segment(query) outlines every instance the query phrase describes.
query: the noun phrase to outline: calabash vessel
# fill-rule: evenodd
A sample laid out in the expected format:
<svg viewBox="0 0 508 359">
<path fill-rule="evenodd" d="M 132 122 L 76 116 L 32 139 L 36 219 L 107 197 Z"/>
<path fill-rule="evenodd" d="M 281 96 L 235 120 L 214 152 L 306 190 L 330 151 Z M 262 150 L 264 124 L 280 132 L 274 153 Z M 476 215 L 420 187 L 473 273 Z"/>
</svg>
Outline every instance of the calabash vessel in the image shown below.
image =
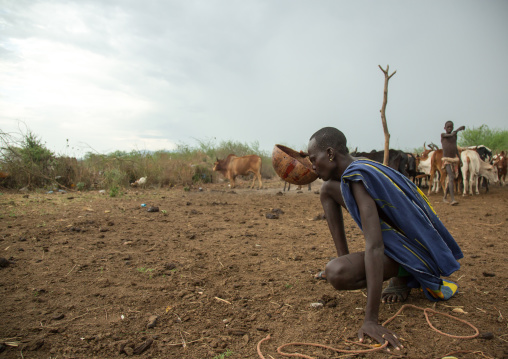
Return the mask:
<svg viewBox="0 0 508 359">
<path fill-rule="evenodd" d="M 308 157 L 288 147 L 277 144 L 274 148 L 272 154 L 272 164 L 277 175 L 287 182 L 298 185 L 303 185 L 311 183 L 319 177 L 316 172 L 312 170 L 312 165 Z"/>
</svg>

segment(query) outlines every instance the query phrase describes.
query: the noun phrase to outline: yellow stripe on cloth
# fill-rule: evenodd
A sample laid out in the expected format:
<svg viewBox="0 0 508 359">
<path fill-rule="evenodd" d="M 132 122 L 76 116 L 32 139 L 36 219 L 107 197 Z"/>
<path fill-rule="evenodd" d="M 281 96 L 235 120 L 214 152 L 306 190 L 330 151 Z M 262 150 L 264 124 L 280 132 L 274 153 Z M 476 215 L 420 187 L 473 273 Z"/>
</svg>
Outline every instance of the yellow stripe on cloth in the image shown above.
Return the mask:
<svg viewBox="0 0 508 359">
<path fill-rule="evenodd" d="M 395 184 L 391 178 L 387 176 L 384 172 L 380 170 L 376 167 L 372 165 L 368 164 L 365 165 L 368 166 L 374 169 L 379 172 L 389 180 L 394 186 L 395 187 L 401 192 L 405 195 L 405 194 L 400 188 L 397 184 Z"/>
</svg>

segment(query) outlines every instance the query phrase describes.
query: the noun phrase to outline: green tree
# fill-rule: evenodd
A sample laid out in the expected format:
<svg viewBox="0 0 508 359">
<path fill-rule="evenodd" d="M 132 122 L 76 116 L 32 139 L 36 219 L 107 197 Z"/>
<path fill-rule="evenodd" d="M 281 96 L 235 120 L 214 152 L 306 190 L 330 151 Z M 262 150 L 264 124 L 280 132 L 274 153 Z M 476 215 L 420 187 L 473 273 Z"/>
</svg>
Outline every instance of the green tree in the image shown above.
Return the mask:
<svg viewBox="0 0 508 359">
<path fill-rule="evenodd" d="M 484 145 L 489 148 L 494 152 L 499 152 L 508 149 L 508 131 L 499 129 L 490 129 L 487 125 L 483 124 L 477 128 L 474 127 L 470 129 L 466 127 L 466 130 L 459 132 L 458 144 L 460 147 L 464 147 L 480 145 Z"/>
<path fill-rule="evenodd" d="M 10 173 L 15 183 L 36 187 L 44 186 L 53 182 L 55 168 L 56 165 L 54 153 L 48 149 L 39 137 L 34 134 L 31 130 L 27 129 L 27 131 L 16 136 L 11 134 L 1 133 L 1 137 L 0 160 L 2 169 Z"/>
</svg>

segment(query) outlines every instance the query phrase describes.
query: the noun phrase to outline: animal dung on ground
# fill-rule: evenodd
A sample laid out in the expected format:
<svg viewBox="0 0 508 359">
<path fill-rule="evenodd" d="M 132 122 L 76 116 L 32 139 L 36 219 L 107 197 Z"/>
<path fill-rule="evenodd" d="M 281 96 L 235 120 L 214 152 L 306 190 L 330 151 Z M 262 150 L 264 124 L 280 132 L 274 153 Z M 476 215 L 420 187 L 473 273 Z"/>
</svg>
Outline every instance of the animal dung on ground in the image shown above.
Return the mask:
<svg viewBox="0 0 508 359">
<path fill-rule="evenodd" d="M 299 185 L 305 185 L 310 183 L 317 179 L 318 177 L 317 173 L 312 169 L 312 165 L 308 157 L 292 149 L 282 145 L 275 145 L 272 154 L 272 165 L 278 176 L 288 183 Z"/>
<path fill-rule="evenodd" d="M 159 212 L 159 208 L 157 207 L 149 207 L 147 210 L 147 212 Z"/>
</svg>

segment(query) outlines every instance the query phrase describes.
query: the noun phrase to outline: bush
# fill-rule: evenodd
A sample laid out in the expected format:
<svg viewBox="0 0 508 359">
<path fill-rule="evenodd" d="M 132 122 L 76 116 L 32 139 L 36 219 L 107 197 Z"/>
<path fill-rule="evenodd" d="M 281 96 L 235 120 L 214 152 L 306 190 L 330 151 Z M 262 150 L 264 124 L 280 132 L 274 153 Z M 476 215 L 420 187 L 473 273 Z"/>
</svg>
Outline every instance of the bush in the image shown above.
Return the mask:
<svg viewBox="0 0 508 359">
<path fill-rule="evenodd" d="M 462 147 L 474 146 L 479 145 L 484 145 L 489 148 L 494 152 L 500 152 L 504 150 L 508 149 L 508 130 L 491 129 L 485 124 L 477 128 L 474 127 L 470 129 L 468 128 L 463 131 L 459 132 L 458 145 Z"/>
<path fill-rule="evenodd" d="M 161 187 L 179 185 L 189 188 L 194 184 L 216 182 L 220 174 L 212 170 L 217 158 L 223 159 L 230 154 L 240 156 L 256 154 L 262 158 L 262 177 L 271 178 L 276 175 L 271 163 L 271 153 L 260 151 L 258 142 L 247 144 L 234 141 L 224 141 L 217 145 L 211 140 L 198 141 L 198 147 L 194 148 L 184 144 L 179 144 L 176 150 L 151 152 L 147 151 L 116 151 L 108 154 L 88 153 L 81 159 L 56 155 L 46 148 L 41 139 L 29 131 L 16 137 L 0 132 L 0 171 L 10 174 L 9 181 L 3 180 L 0 185 L 10 184 L 14 187 L 20 188 L 28 185 L 33 188 L 49 186 L 82 189 L 106 189 L 112 197 L 120 194 L 120 190 L 141 177 L 147 177 L 147 187 Z"/>
<path fill-rule="evenodd" d="M 4 133 L 0 134 L 0 140 L 2 144 L 0 148 L 0 158 L 2 171 L 9 173 L 11 178 L 11 183 L 18 187 L 28 186 L 34 188 L 55 184 L 55 169 L 57 164 L 54 155 L 32 131 L 28 131 L 17 136 L 10 135 Z"/>
</svg>

